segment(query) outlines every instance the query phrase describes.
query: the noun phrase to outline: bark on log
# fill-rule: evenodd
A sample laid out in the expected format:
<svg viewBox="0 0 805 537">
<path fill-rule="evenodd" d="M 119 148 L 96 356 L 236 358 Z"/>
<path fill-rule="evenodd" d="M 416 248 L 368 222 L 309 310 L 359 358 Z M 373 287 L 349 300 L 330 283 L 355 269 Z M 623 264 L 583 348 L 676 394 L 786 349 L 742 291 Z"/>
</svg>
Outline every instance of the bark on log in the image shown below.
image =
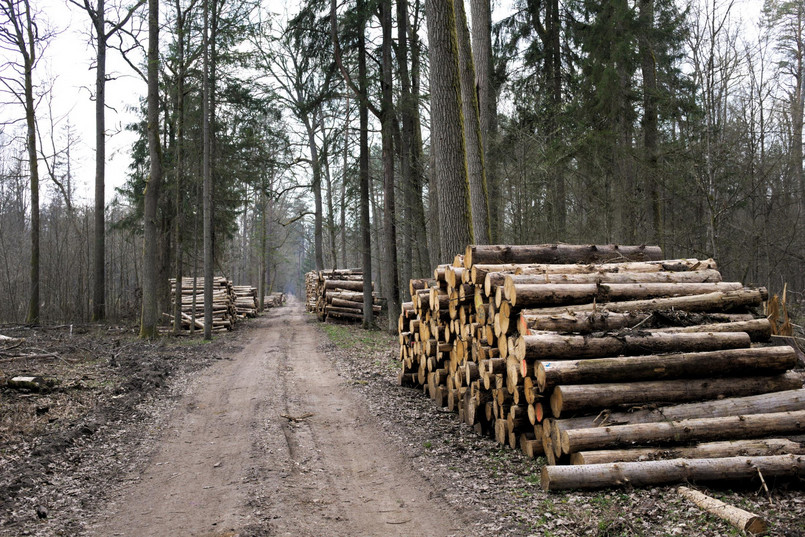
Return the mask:
<svg viewBox="0 0 805 537">
<path fill-rule="evenodd" d="M 363 306 L 362 302 L 341 299 L 337 298 L 333 298 L 330 302 L 332 306 L 341 308 L 358 309 L 361 313 L 363 310 Z M 380 305 L 373 305 L 372 307 L 374 312 L 379 313 L 382 309 Z"/>
<path fill-rule="evenodd" d="M 363 291 L 363 279 L 360 280 L 353 281 L 337 280 L 326 280 L 324 283 L 324 290 L 335 289 L 344 289 L 352 291 Z"/>
<path fill-rule="evenodd" d="M 673 327 L 655 328 L 651 331 L 658 332 L 681 333 L 704 332 L 746 332 L 750 337 L 753 342 L 768 342 L 771 338 L 771 324 L 768 319 L 763 318 L 744 321 L 718 323 Z"/>
<path fill-rule="evenodd" d="M 614 260 L 633 261 L 660 260 L 663 256 L 660 247 L 656 246 L 584 245 L 545 244 L 541 245 L 467 245 L 464 256 L 464 268 L 471 268 L 474 263 L 484 264 L 505 263 L 600 263 Z"/>
<path fill-rule="evenodd" d="M 657 461 L 569 466 L 544 466 L 541 472 L 541 485 L 544 490 L 551 491 L 570 489 L 592 489 L 619 486 L 645 486 L 697 481 L 712 482 L 724 480 L 751 479 L 756 478 L 759 472 L 766 478 L 772 477 L 799 476 L 805 473 L 805 456 L 795 455 L 780 455 L 764 457 L 733 457 L 717 459 L 676 459 L 665 461 Z"/>
<path fill-rule="evenodd" d="M 363 313 L 354 313 L 334 311 L 328 311 L 325 317 L 331 317 L 335 318 L 344 319 L 363 320 Z"/>
<path fill-rule="evenodd" d="M 746 332 L 726 333 L 654 333 L 648 332 L 644 334 L 620 336 L 606 336 L 598 337 L 563 335 L 548 333 L 526 336 L 518 335 L 515 344 L 515 355 L 519 360 L 526 359 L 532 361 L 538 360 L 582 358 L 593 358 L 622 355 L 656 354 L 674 352 L 699 352 L 733 348 L 745 348 L 751 346 L 751 340 Z"/>
<path fill-rule="evenodd" d="M 737 282 L 720 282 L 718 283 L 646 283 L 624 284 L 566 283 L 520 284 L 512 284 L 504 288 L 504 294 L 513 307 L 526 308 L 560 305 L 574 305 L 590 303 L 603 303 L 625 301 L 634 301 L 667 297 L 684 297 L 742 290 L 743 285 Z"/>
<path fill-rule="evenodd" d="M 617 302 L 596 303 L 550 308 L 542 308 L 525 311 L 526 315 L 545 315 L 587 311 L 606 311 L 615 312 L 680 310 L 690 312 L 727 312 L 743 308 L 760 306 L 763 301 L 768 299 L 768 293 L 765 288 L 751 289 L 747 288 L 735 291 L 719 292 L 688 296 Z"/>
<path fill-rule="evenodd" d="M 538 388 L 543 391 L 558 384 L 576 384 L 641 381 L 681 378 L 722 377 L 742 375 L 747 376 L 754 374 L 769 375 L 784 372 L 795 367 L 797 363 L 797 355 L 791 347 L 766 347 L 762 348 L 732 349 L 704 352 L 605 358 L 582 360 L 565 360 L 549 362 L 537 362 L 535 370 Z"/>
<path fill-rule="evenodd" d="M 676 283 L 717 283 L 722 281 L 721 273 L 715 269 L 700 270 L 679 272 L 668 272 L 664 271 L 656 272 L 606 272 L 598 271 L 586 273 L 546 273 L 532 274 L 500 274 L 500 278 L 492 273 L 487 274 L 496 286 L 502 284 L 498 282 L 502 276 L 505 296 L 509 297 L 510 289 L 518 285 L 553 284 L 580 284 L 584 283 L 605 284 Z"/>
<path fill-rule="evenodd" d="M 752 534 L 766 533 L 767 529 L 767 523 L 763 518 L 755 514 L 725 503 L 721 501 L 706 495 L 698 491 L 681 485 L 677 490 L 679 494 L 687 499 L 705 511 L 718 517 L 728 522 L 742 531 Z"/>
<path fill-rule="evenodd" d="M 777 436 L 789 434 L 800 434 L 805 431 L 805 411 L 800 411 L 708 418 L 695 418 L 686 420 L 568 430 L 561 433 L 561 451 L 568 454 L 581 451 L 626 446 L 668 444 L 672 445 L 703 441 L 760 438 L 766 436 Z"/>
<path fill-rule="evenodd" d="M 485 280 L 488 274 L 495 273 L 507 273 L 524 275 L 541 274 L 579 274 L 613 272 L 676 272 L 702 270 L 717 270 L 717 265 L 714 260 L 681 259 L 655 261 L 588 264 L 518 264 L 514 263 L 500 264 L 482 264 L 474 263 L 470 272 L 470 281 L 476 285 L 485 284 Z M 494 285 L 503 285 L 503 278 Z"/>
<path fill-rule="evenodd" d="M 805 437 L 776 438 L 706 442 L 690 446 L 651 448 L 609 449 L 582 451 L 571 454 L 570 459 L 571 464 L 597 464 L 619 462 L 630 462 L 684 458 L 720 458 L 738 456 L 764 456 L 788 454 L 805 455 Z"/>
<path fill-rule="evenodd" d="M 801 410 L 805 410 L 805 389 L 795 389 L 741 397 L 737 397 L 639 410 L 632 412 L 602 412 L 596 415 L 554 420 L 555 426 L 562 430 L 591 427 L 646 423 L 671 420 L 678 420 L 702 417 L 719 417 L 752 414 L 758 414 Z"/>
<path fill-rule="evenodd" d="M 634 327 L 646 321 L 651 315 L 650 313 L 630 312 L 624 313 L 605 312 L 588 312 L 570 313 L 555 315 L 529 315 L 521 313 L 517 325 L 520 335 L 530 335 L 531 331 L 550 331 L 562 333 L 589 333 L 599 331 L 617 330 Z"/>
<path fill-rule="evenodd" d="M 741 377 L 721 379 L 709 379 L 632 382 L 630 383 L 557 386 L 551 395 L 550 402 L 553 416 L 558 418 L 564 413 L 575 411 L 606 408 L 618 405 L 623 406 L 663 402 L 686 402 L 711 399 L 746 396 L 777 391 L 801 389 L 803 385 L 801 376 L 793 371 L 780 375 L 761 377 Z"/>
</svg>

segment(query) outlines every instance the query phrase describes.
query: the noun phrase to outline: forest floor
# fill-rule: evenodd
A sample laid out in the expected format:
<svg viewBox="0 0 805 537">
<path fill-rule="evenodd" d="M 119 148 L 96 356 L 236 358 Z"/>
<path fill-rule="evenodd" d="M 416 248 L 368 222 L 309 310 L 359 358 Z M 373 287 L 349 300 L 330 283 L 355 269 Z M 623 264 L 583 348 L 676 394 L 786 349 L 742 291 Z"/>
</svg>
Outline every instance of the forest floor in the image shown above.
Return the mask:
<svg viewBox="0 0 805 537">
<path fill-rule="evenodd" d="M 577 493 L 544 493 L 539 486 L 540 459 L 535 461 L 475 433 L 418 391 L 396 385 L 396 339 L 382 332 L 335 324 L 320 324 L 296 302 L 244 323 L 208 344 L 194 338 L 163 338 L 153 344 L 137 339 L 133 330 L 95 327 L 0 328 L 2 335 L 27 338 L 15 349 L 0 343 L 0 536 L 36 535 L 363 536 L 409 535 L 591 536 L 739 535 L 738 531 L 678 498 L 673 487 Z M 738 490 L 710 490 L 715 497 L 768 517 L 772 535 L 805 536 L 805 498 L 801 487 L 770 483 L 770 495 L 754 484 Z M 59 381 L 45 391 L 24 393 L 5 387 L 4 379 L 19 374 L 39 375 Z"/>
</svg>

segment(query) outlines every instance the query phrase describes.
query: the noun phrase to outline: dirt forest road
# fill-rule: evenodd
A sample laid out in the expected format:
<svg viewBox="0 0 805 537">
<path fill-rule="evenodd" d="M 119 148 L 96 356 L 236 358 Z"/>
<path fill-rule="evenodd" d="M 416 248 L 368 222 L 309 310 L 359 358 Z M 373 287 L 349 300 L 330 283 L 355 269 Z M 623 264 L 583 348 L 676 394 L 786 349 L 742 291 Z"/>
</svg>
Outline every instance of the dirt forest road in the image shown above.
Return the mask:
<svg viewBox="0 0 805 537">
<path fill-rule="evenodd" d="M 158 444 L 146 467 L 110 496 L 110 503 L 90 534 L 107 536 L 193 535 L 197 536 L 240 535 L 314 536 L 463 535 L 461 515 L 431 500 L 435 493 L 431 485 L 416 474 L 408 458 L 385 441 L 382 430 L 357 399 L 350 384 L 340 377 L 329 358 L 318 351 L 322 337 L 298 302 L 265 315 L 242 351 L 210 368 L 183 395 L 161 433 Z"/>
</svg>

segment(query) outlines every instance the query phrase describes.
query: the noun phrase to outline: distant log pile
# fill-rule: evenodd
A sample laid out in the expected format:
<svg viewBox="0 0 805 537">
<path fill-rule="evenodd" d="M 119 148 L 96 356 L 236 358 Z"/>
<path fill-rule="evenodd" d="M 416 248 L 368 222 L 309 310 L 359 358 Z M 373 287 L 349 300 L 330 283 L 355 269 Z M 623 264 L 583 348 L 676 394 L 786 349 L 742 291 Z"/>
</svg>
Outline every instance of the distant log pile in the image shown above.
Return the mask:
<svg viewBox="0 0 805 537">
<path fill-rule="evenodd" d="M 306 299 L 305 303 L 307 312 L 312 312 L 316 311 L 316 304 L 319 296 L 318 287 L 318 282 L 319 280 L 317 271 L 312 271 L 305 274 L 305 293 Z"/>
<path fill-rule="evenodd" d="M 268 308 L 279 307 L 285 304 L 286 299 L 285 294 L 280 292 L 276 292 L 266 296 L 264 296 L 264 308 Z"/>
<path fill-rule="evenodd" d="M 249 286 L 234 286 L 232 282 L 223 277 L 215 277 L 213 281 L 213 298 L 212 302 L 213 318 L 212 331 L 224 331 L 233 329 L 238 318 L 255 317 L 259 311 L 256 300 L 256 289 Z M 188 277 L 182 279 L 181 291 L 182 303 L 181 309 L 182 325 L 182 330 L 187 331 L 204 329 L 204 278 L 196 278 Z M 171 287 L 171 303 L 175 303 L 176 291 L 176 281 L 173 277 L 170 281 Z M 163 315 L 173 321 L 173 315 L 166 313 Z"/>
<path fill-rule="evenodd" d="M 792 371 L 798 360 L 793 348 L 769 346 L 771 323 L 751 313 L 769 297 L 765 289 L 747 288 L 736 282 L 723 282 L 714 260 L 681 259 L 663 260 L 659 246 L 494 245 L 469 247 L 450 264 L 436 267 L 433 279 L 410 281 L 411 302 L 403 304 L 399 324 L 401 384 L 422 387 L 428 395 L 474 428 L 533 457 L 544 456 L 549 464 L 542 469 L 542 486 L 547 490 L 623 485 L 659 484 L 689 479 L 728 479 L 763 469 L 764 475 L 789 475 L 802 469 L 805 446 L 798 435 L 805 435 L 805 392 L 801 375 Z"/>
<path fill-rule="evenodd" d="M 329 318 L 351 321 L 361 321 L 363 317 L 363 272 L 359 269 L 330 269 L 330 270 L 307 273 L 305 277 L 306 285 L 306 302 L 308 311 L 315 311 L 320 321 L 325 321 Z M 382 307 L 380 300 L 373 291 L 373 309 L 376 314 L 380 314 Z"/>
<path fill-rule="evenodd" d="M 257 317 L 259 306 L 257 296 L 257 290 L 255 287 L 247 286 L 233 286 L 233 290 L 235 297 L 235 305 L 237 317 L 243 319 L 249 317 Z"/>
</svg>

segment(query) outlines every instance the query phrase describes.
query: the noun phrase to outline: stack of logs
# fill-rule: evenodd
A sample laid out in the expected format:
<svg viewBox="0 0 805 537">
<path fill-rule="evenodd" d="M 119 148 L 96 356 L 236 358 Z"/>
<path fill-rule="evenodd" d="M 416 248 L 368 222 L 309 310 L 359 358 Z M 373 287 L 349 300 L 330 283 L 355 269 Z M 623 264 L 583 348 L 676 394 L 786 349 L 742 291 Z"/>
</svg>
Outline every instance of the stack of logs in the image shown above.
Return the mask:
<svg viewBox="0 0 805 537">
<path fill-rule="evenodd" d="M 215 277 L 213 283 L 213 322 L 212 331 L 218 331 L 233 330 L 237 316 L 237 312 L 235 304 L 236 298 L 232 282 L 223 277 Z M 204 278 L 189 278 L 183 278 L 181 287 L 182 299 L 181 315 L 182 319 L 182 329 L 189 331 L 195 321 L 195 330 L 204 330 Z M 175 302 L 176 290 L 176 280 L 171 278 L 171 302 Z M 172 320 L 172 315 L 164 314 Z"/>
<path fill-rule="evenodd" d="M 257 290 L 255 287 L 247 286 L 234 286 L 233 290 L 235 297 L 236 316 L 241 319 L 257 317 L 259 306 L 257 296 Z"/>
<path fill-rule="evenodd" d="M 351 321 L 359 321 L 363 319 L 363 272 L 359 269 L 332 269 L 306 274 L 306 280 L 307 303 L 309 311 L 315 311 L 320 321 L 325 321 L 329 318 L 340 319 Z M 376 314 L 381 312 L 381 304 L 379 299 L 373 292 L 373 309 Z M 315 304 L 312 310 L 310 310 L 311 303 Z M 310 274 L 315 274 L 315 279 L 309 276 Z"/>
<path fill-rule="evenodd" d="M 316 312 L 316 306 L 319 294 L 318 289 L 319 276 L 317 271 L 310 271 L 305 274 L 305 292 L 306 300 L 305 304 L 307 312 Z"/>
<path fill-rule="evenodd" d="M 399 321 L 401 384 L 423 387 L 432 399 L 458 413 L 461 420 L 532 457 L 544 456 L 548 463 L 542 470 L 542 485 L 546 490 L 611 486 L 620 484 L 647 485 L 694 479 L 716 479 L 784 475 L 805 471 L 805 446 L 796 435 L 805 432 L 805 392 L 801 375 L 791 371 L 799 359 L 790 346 L 770 346 L 770 322 L 752 314 L 768 297 L 765 289 L 747 288 L 736 282 L 723 282 L 714 260 L 681 259 L 663 260 L 660 248 L 648 246 L 499 245 L 471 246 L 450 265 L 437 266 L 433 279 L 410 281 L 411 302 L 405 303 Z"/>
<path fill-rule="evenodd" d="M 280 307 L 284 304 L 286 299 L 284 293 L 280 292 L 276 292 L 269 295 L 264 296 L 264 302 L 263 307 L 266 308 Z"/>
</svg>

